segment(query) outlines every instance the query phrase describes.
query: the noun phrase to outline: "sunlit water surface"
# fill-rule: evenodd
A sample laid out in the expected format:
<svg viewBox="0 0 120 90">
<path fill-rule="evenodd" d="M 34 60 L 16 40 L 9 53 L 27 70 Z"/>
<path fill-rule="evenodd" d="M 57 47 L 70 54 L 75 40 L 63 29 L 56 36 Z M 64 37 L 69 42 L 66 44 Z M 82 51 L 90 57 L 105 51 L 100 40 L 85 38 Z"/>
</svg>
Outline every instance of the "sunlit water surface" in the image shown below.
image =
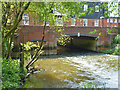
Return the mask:
<svg viewBox="0 0 120 90">
<path fill-rule="evenodd" d="M 45 69 L 45 72 L 41 73 L 33 74 L 29 75 L 31 76 L 26 80 L 24 88 L 25 87 L 26 88 L 75 88 L 79 87 L 83 85 L 82 83 L 85 82 L 94 82 L 98 87 L 102 87 L 104 82 L 105 84 L 106 82 L 106 87 L 111 88 L 118 88 L 118 56 L 114 55 L 105 54 L 93 52 L 71 52 L 73 53 L 68 52 L 70 53 L 66 53 L 63 55 L 54 56 L 46 57 L 42 58 L 35 63 L 35 66 L 37 66 L 41 69 Z"/>
</svg>

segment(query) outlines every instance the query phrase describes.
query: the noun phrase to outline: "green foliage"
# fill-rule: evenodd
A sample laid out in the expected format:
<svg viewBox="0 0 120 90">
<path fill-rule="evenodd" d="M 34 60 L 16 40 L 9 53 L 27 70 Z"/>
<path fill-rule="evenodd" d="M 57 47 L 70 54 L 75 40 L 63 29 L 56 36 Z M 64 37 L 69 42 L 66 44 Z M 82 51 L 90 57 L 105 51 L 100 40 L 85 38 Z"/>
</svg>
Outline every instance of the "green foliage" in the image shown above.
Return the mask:
<svg viewBox="0 0 120 90">
<path fill-rule="evenodd" d="M 96 29 L 95 30 L 90 32 L 90 34 L 97 34 L 98 33 L 98 38 L 97 36 L 96 40 L 102 35 L 101 31 L 99 34 Z"/>
<path fill-rule="evenodd" d="M 28 42 L 30 41 L 26 42 L 27 43 L 23 45 L 21 42 L 21 46 L 24 46 L 24 50 L 27 51 L 29 51 L 35 48 L 41 47 L 40 46 L 38 41 L 37 44 L 35 44 L 32 42 Z"/>
<path fill-rule="evenodd" d="M 110 54 L 114 53 L 114 49 L 109 49 L 107 50 L 99 50 L 100 53 L 105 53 Z"/>
<path fill-rule="evenodd" d="M 97 34 L 97 30 L 95 28 L 95 30 L 90 32 L 90 34 Z"/>
<path fill-rule="evenodd" d="M 62 36 L 58 38 L 57 41 L 58 44 L 63 46 L 67 46 L 65 45 L 70 42 L 71 39 L 70 36 L 64 35 L 60 35 Z"/>
<path fill-rule="evenodd" d="M 108 29 L 107 32 L 108 34 L 112 33 L 116 33 L 117 32 L 115 28 L 110 28 L 112 29 Z"/>
<path fill-rule="evenodd" d="M 2 88 L 19 88 L 20 86 L 21 81 L 20 83 L 19 69 L 19 60 L 15 60 L 9 59 L 9 61 L 8 61 L 4 59 L 2 63 L 2 84 L 3 82 Z"/>
<path fill-rule="evenodd" d="M 22 19 L 22 16 L 30 4 L 30 2 L 1 2 L 2 8 L 2 20 L 1 18 L 2 22 L 1 30 L 2 32 L 2 57 L 8 59 L 12 50 L 12 43 L 14 36 L 14 34 L 18 29 L 19 24 Z"/>
<path fill-rule="evenodd" d="M 88 83 L 84 82 L 81 84 L 83 85 L 78 88 L 98 88 L 98 86 L 93 82 Z M 104 82 L 101 88 L 108 88 L 106 86 L 106 82 L 105 84 Z"/>
<path fill-rule="evenodd" d="M 39 42 L 37 42 L 37 44 L 32 43 L 34 42 L 25 42 L 27 43 L 23 45 L 21 42 L 21 46 L 25 47 L 24 48 L 24 52 L 25 50 L 24 55 L 24 59 L 26 60 L 30 60 L 32 56 L 31 57 L 31 52 L 34 51 L 34 52 L 38 50 L 36 49 L 40 47 Z"/>
<path fill-rule="evenodd" d="M 113 49 L 101 50 L 98 51 L 101 53 L 105 53 L 109 54 L 120 55 L 120 47 L 119 47 L 116 45 Z"/>
<path fill-rule="evenodd" d="M 120 47 L 116 46 L 113 53 L 115 55 L 120 55 Z"/>
<path fill-rule="evenodd" d="M 116 35 L 113 41 L 114 44 L 120 44 L 120 34 L 117 34 L 117 37 Z"/>
</svg>

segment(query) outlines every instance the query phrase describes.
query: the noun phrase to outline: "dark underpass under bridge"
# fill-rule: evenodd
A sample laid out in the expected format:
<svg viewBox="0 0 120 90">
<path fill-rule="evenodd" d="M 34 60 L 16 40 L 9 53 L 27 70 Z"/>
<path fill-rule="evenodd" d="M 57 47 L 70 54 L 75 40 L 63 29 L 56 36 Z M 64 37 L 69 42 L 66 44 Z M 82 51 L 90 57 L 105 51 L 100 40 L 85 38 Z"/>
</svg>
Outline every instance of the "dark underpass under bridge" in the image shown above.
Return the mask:
<svg viewBox="0 0 120 90">
<path fill-rule="evenodd" d="M 98 36 L 97 35 L 82 33 L 76 33 L 72 34 L 67 34 L 63 36 L 59 36 L 57 37 L 58 39 L 62 37 L 69 37 L 70 38 L 68 43 L 66 40 L 66 44 L 65 47 L 72 48 L 80 48 L 88 50 L 97 51 L 97 38 Z"/>
</svg>

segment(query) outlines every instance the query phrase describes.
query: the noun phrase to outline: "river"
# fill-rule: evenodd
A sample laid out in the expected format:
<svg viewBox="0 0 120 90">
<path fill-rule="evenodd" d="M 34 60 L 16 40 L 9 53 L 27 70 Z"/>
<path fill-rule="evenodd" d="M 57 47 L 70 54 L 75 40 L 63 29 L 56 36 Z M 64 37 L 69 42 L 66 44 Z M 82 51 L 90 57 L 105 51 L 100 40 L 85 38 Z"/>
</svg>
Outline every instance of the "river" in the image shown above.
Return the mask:
<svg viewBox="0 0 120 90">
<path fill-rule="evenodd" d="M 106 54 L 93 52 L 90 51 L 80 52 L 76 51 L 78 52 L 67 52 L 61 55 L 53 56 L 43 57 L 36 62 L 35 65 L 36 66 L 41 69 L 43 69 L 46 71 L 42 73 L 32 74 L 29 77 L 26 81 L 24 87 L 27 88 L 77 88 L 81 86 L 83 86 L 83 82 L 84 82 L 88 83 L 93 82 L 99 87 L 102 87 L 104 83 L 106 87 L 111 88 L 118 88 L 118 57 L 119 56 Z"/>
</svg>

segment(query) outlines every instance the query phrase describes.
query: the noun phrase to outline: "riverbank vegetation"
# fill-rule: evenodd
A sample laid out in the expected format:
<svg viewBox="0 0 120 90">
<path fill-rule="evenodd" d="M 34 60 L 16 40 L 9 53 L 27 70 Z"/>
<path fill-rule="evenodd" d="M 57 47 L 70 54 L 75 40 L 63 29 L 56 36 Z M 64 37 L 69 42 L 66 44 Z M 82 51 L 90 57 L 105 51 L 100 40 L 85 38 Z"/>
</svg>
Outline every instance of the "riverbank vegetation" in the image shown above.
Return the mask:
<svg viewBox="0 0 120 90">
<path fill-rule="evenodd" d="M 65 21 L 69 18 L 65 16 L 68 16 L 76 14 L 76 17 L 81 17 L 79 16 L 85 15 L 86 11 L 85 12 L 81 11 L 80 11 L 82 8 L 81 9 L 80 5 L 83 6 L 84 4 L 85 3 L 68 2 L 64 3 L 64 2 L 57 3 L 51 2 L 47 3 L 43 2 L 35 3 L 37 2 L 30 3 L 32 2 L 16 2 L 18 3 L 12 2 L 13 3 L 7 2 L 2 2 L 2 8 L 3 6 L 2 13 L 2 28 L 1 26 L 2 34 L 2 59 L 3 57 L 2 66 L 2 81 L 3 83 L 2 88 L 20 88 L 23 84 L 24 78 L 25 80 L 26 73 L 28 73 L 30 68 L 39 58 L 41 54 L 41 51 L 43 47 L 43 43 L 45 35 L 45 30 L 47 22 L 49 22 L 49 26 L 50 24 L 51 28 L 55 29 L 57 28 L 54 28 L 56 19 L 57 20 L 61 20 L 62 19 Z M 24 54 L 25 50 L 24 49 L 25 44 L 24 43 L 24 35 L 22 36 L 23 38 L 23 43 L 21 47 L 17 48 L 20 52 L 20 59 L 15 60 L 11 59 L 11 55 L 14 36 L 15 32 L 19 29 L 19 25 L 22 19 L 23 14 L 27 11 L 26 10 L 33 12 L 31 14 L 30 12 L 31 16 L 34 13 L 34 15 L 35 21 L 37 21 L 35 17 L 38 15 L 38 20 L 41 21 L 36 24 L 38 24 L 42 22 L 44 22 L 44 27 L 42 31 L 43 35 L 41 43 L 34 54 L 32 58 L 31 58 L 30 54 Z M 63 18 L 57 17 L 50 13 L 52 12 L 55 7 L 57 11 L 66 15 L 63 16 Z M 30 55 L 30 62 L 24 68 L 24 60 L 28 59 L 29 57 Z M 56 31 L 61 31 L 61 29 L 57 29 Z M 31 49 L 31 47 L 27 47 L 27 49 Z M 36 12 L 35 14 L 34 12 Z M 82 14 L 80 13 L 82 12 Z M 92 11 L 92 8 L 91 9 Z M 78 12 L 79 11 L 79 14 Z"/>
<path fill-rule="evenodd" d="M 2 61 L 3 67 L 2 79 L 3 83 L 3 88 L 18 88 L 19 86 L 19 84 L 23 83 L 24 80 L 26 75 L 25 74 L 24 66 L 26 69 L 28 74 L 30 71 L 30 69 L 33 64 L 38 60 L 41 54 L 41 51 L 43 47 L 43 44 L 45 35 L 45 31 L 47 22 L 49 22 L 49 26 L 59 32 L 61 32 L 61 30 L 59 26 L 56 28 L 55 29 L 56 21 L 57 20 L 60 22 L 57 24 L 61 23 L 59 20 L 67 21 L 68 17 L 70 17 L 70 15 L 72 15 L 76 14 L 76 18 L 77 17 L 83 16 L 81 14 L 81 12 L 84 14 L 87 12 L 80 11 L 81 9 L 80 5 L 84 6 L 84 3 L 68 2 L 64 3 L 64 2 L 43 2 L 22 2 L 2 2 L 2 28 L 1 26 L 2 34 L 2 53 L 3 63 Z M 38 19 L 39 22 L 35 24 L 39 24 L 44 22 L 44 26 L 43 26 L 41 43 L 40 44 L 36 51 L 30 59 L 30 60 L 25 67 L 24 62 L 26 59 L 25 55 L 28 59 L 28 56 L 23 53 L 25 52 L 24 48 L 24 35 L 22 34 L 22 47 L 19 42 L 19 46 L 17 49 L 20 53 L 20 58 L 17 63 L 15 60 L 11 59 L 11 55 L 12 49 L 14 46 L 13 41 L 14 43 L 15 34 L 18 29 L 19 29 L 19 25 L 21 21 L 23 16 L 26 12 L 27 12 L 33 16 L 35 21 Z M 52 15 L 54 9 L 57 9 L 54 11 L 58 11 L 55 13 L 59 13 L 57 12 L 64 14 L 62 18 L 58 17 L 60 16 L 56 17 L 53 13 Z M 37 13 L 34 13 L 35 12 Z M 36 17 L 37 15 L 37 18 Z"/>
<path fill-rule="evenodd" d="M 8 61 L 7 61 L 4 59 L 3 58 L 2 65 L 2 86 L 3 90 L 5 88 L 20 88 L 20 84 L 22 84 L 20 80 L 19 66 L 20 64 L 19 65 L 19 60 L 8 59 L 10 60 Z"/>
<path fill-rule="evenodd" d="M 116 35 L 113 41 L 112 41 L 110 49 L 104 50 L 100 50 L 97 52 L 110 54 L 116 55 L 120 55 L 120 34 L 119 34 L 117 35 Z"/>
<path fill-rule="evenodd" d="M 85 89 L 89 88 L 90 90 L 90 88 L 94 90 L 94 88 L 99 88 L 101 90 L 100 88 L 105 88 L 103 89 L 107 88 L 106 85 L 106 83 L 104 83 L 100 86 L 102 87 L 98 87 L 95 83 L 96 82 L 89 82 L 91 83 L 84 82 L 81 84 L 83 85 L 77 88 L 87 88 Z"/>
</svg>

